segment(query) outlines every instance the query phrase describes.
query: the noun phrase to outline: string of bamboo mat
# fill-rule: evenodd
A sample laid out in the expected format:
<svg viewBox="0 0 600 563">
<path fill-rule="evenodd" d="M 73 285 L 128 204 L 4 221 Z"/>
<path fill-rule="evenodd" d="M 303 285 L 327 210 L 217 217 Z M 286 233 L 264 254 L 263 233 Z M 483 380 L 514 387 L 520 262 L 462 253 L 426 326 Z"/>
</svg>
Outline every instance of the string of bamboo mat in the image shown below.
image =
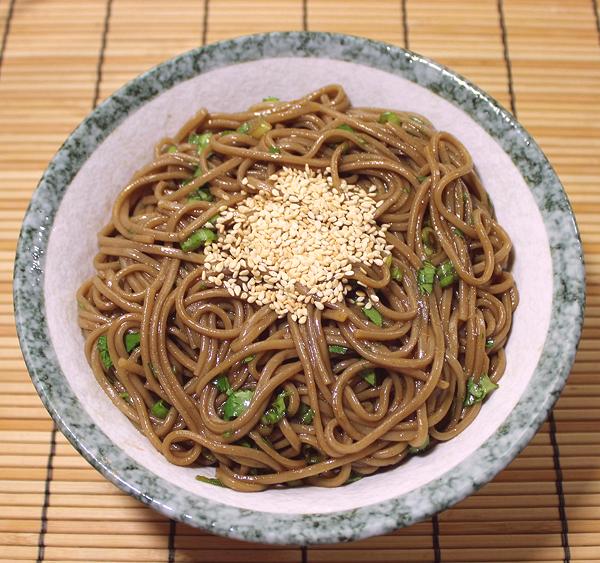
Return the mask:
<svg viewBox="0 0 600 563">
<path fill-rule="evenodd" d="M 326 0 L 144 0 L 88 0 L 84 7 L 75 0 L 0 0 L 0 563 L 20 561 L 233 562 L 377 562 L 402 561 L 551 562 L 600 560 L 600 347 L 600 129 L 600 37 L 594 0 L 406 0 L 402 1 Z M 304 29 L 357 34 L 407 47 L 431 57 L 464 74 L 510 108 L 541 144 L 564 182 L 581 228 L 587 267 L 587 307 L 581 346 L 569 380 L 553 415 L 518 458 L 491 483 L 472 496 L 435 518 L 395 533 L 350 544 L 308 548 L 256 545 L 222 538 L 170 521 L 117 490 L 79 456 L 54 427 L 31 385 L 18 347 L 12 311 L 12 263 L 20 222 L 32 192 L 49 159 L 73 127 L 90 111 L 97 91 L 100 100 L 140 72 L 161 61 L 206 42 L 254 32 Z"/>
</svg>

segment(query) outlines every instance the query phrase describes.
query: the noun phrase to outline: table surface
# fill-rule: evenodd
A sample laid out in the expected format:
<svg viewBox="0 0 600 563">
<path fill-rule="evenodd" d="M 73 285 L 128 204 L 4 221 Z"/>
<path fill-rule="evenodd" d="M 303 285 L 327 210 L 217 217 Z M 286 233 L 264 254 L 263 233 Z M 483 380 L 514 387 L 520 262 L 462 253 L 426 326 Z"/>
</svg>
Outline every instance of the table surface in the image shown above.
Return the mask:
<svg viewBox="0 0 600 563">
<path fill-rule="evenodd" d="M 101 561 L 316 562 L 407 561 L 548 562 L 600 560 L 600 382 L 597 377 L 600 353 L 600 18 L 596 0 L 374 0 L 279 0 L 275 1 L 205 0 L 0 0 L 0 561 Z M 471 79 L 513 111 L 541 144 L 561 177 L 577 215 L 587 262 L 587 310 L 579 353 L 567 385 L 549 420 L 517 459 L 483 490 L 433 519 L 392 534 L 349 544 L 308 548 L 255 545 L 223 538 L 174 523 L 122 493 L 89 466 L 56 430 L 30 382 L 17 342 L 12 309 L 12 263 L 21 219 L 42 171 L 65 137 L 95 105 L 130 78 L 157 63 L 200 44 L 247 33 L 302 29 L 358 34 L 410 48 L 447 65 Z"/>
</svg>

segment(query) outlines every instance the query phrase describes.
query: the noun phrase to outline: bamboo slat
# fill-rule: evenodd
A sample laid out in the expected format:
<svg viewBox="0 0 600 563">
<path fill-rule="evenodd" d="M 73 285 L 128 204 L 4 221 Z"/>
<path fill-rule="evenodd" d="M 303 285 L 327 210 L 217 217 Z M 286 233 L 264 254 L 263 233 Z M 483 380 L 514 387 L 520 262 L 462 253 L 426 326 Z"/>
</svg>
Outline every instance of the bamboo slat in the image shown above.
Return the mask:
<svg viewBox="0 0 600 563">
<path fill-rule="evenodd" d="M 368 3 L 361 0 L 145 0 L 112 0 L 110 18 L 106 21 L 108 0 L 88 0 L 83 10 L 78 0 L 0 0 L 0 46 L 10 5 L 14 6 L 0 69 L 0 562 L 45 561 L 94 562 L 98 561 L 319 562 L 436 561 L 523 562 L 600 561 L 600 385 L 600 186 L 600 31 L 596 27 L 593 0 L 376 0 Z M 587 308 L 582 341 L 569 382 L 554 410 L 554 426 L 546 423 L 525 450 L 495 480 L 439 517 L 389 535 L 344 545 L 320 546 L 303 550 L 292 547 L 256 545 L 217 537 L 181 524 L 173 528 L 166 518 L 126 496 L 89 466 L 59 433 L 56 437 L 51 482 L 46 483 L 52 424 L 29 380 L 17 343 L 12 310 L 12 260 L 21 219 L 44 166 L 68 133 L 91 109 L 97 90 L 100 101 L 133 76 L 163 60 L 201 44 L 238 35 L 273 30 L 304 28 L 356 34 L 407 46 L 448 65 L 486 89 L 507 107 L 511 107 L 511 88 L 518 117 L 542 145 L 566 186 L 579 222 L 587 264 Z"/>
</svg>

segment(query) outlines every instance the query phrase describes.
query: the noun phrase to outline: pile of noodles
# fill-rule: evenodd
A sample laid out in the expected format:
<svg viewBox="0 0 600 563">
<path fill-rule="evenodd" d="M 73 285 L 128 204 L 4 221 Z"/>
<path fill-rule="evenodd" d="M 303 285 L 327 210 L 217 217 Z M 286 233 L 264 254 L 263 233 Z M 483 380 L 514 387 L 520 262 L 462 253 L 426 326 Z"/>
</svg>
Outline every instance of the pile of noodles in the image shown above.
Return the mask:
<svg viewBox="0 0 600 563">
<path fill-rule="evenodd" d="M 468 395 L 483 376 L 496 383 L 505 370 L 505 345 L 519 297 L 509 268 L 511 241 L 494 217 L 494 210 L 466 149 L 451 134 L 436 131 L 423 116 L 396 111 L 397 119 L 381 123 L 382 108 L 353 108 L 342 87 L 333 84 L 292 102 L 266 101 L 234 115 L 201 111 L 173 137 L 158 144 L 153 161 L 142 168 L 116 198 L 109 222 L 98 235 L 99 251 L 93 262 L 96 272 L 78 291 L 79 320 L 86 337 L 85 352 L 99 384 L 115 404 L 168 460 L 177 465 L 216 466 L 217 483 L 242 491 L 258 491 L 270 486 L 307 484 L 334 487 L 391 466 L 437 442 L 451 439 L 473 422 L 483 403 Z M 356 268 L 348 283 L 372 296 L 382 327 L 368 319 L 349 291 L 344 302 L 328 306 L 322 311 L 309 305 L 307 324 L 300 325 L 288 317 L 279 318 L 268 306 L 258 307 L 202 280 L 203 249 L 185 252 L 179 244 L 225 209 L 233 206 L 269 184 L 269 177 L 283 166 L 306 167 L 317 171 L 330 166 L 335 186 L 341 178 L 365 188 L 376 185 L 377 222 L 390 225 L 385 239 L 393 246 L 391 266 L 402 275 L 392 277 L 390 265 Z M 451 260 L 457 281 L 443 288 L 436 278 L 429 292 L 418 275 L 426 262 L 435 268 Z M 227 421 L 222 408 L 230 393 L 253 390 L 251 401 L 240 415 Z M 236 130 L 259 115 L 273 127 L 258 138 Z M 274 423 L 265 423 L 264 414 L 282 392 L 285 415 Z M 189 140 L 206 131 L 213 133 L 205 150 Z M 211 194 L 209 198 L 190 198 L 200 187 Z M 140 343 L 127 341 L 138 332 Z"/>
</svg>

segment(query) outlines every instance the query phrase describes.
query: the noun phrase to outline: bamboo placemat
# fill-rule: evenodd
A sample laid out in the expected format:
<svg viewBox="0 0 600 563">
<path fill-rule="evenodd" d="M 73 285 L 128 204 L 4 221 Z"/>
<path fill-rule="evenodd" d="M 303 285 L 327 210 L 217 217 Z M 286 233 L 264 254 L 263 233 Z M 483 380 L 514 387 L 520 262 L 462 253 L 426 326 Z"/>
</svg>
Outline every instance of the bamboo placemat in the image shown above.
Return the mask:
<svg viewBox="0 0 600 563">
<path fill-rule="evenodd" d="M 0 0 L 0 561 L 141 562 L 157 561 L 256 562 L 468 561 L 487 562 L 520 561 L 600 561 L 600 382 L 597 377 L 600 354 L 600 29 L 597 0 L 377 0 L 279 0 L 275 1 L 209 0 Z M 161 61 L 202 43 L 253 32 L 298 29 L 333 31 L 363 35 L 401 45 L 439 60 L 473 80 L 511 109 L 542 144 L 566 186 L 581 228 L 587 264 L 587 313 L 579 353 L 568 384 L 551 417 L 524 452 L 498 478 L 475 495 L 433 519 L 389 535 L 351 544 L 304 549 L 262 546 L 221 538 L 172 522 L 124 494 L 93 470 L 53 427 L 30 382 L 18 345 L 12 311 L 12 263 L 20 222 L 32 192 L 46 164 L 67 134 L 97 103 L 131 77 Z"/>
</svg>

